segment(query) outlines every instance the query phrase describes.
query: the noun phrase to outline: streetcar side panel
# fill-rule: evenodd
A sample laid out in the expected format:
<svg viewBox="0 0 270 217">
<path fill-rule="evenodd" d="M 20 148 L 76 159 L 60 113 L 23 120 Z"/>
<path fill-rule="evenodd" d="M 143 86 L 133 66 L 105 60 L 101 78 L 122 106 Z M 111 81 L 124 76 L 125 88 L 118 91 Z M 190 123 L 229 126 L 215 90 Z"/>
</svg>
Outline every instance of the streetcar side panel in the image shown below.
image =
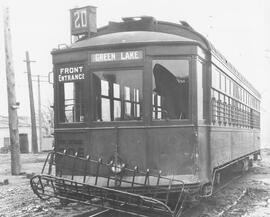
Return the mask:
<svg viewBox="0 0 270 217">
<path fill-rule="evenodd" d="M 214 168 L 221 165 L 226 163 L 232 160 L 231 153 L 232 153 L 231 140 L 231 132 L 229 131 L 225 131 L 221 129 L 222 130 L 215 130 L 212 128 L 211 127 L 210 136 L 210 141 L 211 147 L 210 145 L 211 161 L 211 168 Z"/>
</svg>

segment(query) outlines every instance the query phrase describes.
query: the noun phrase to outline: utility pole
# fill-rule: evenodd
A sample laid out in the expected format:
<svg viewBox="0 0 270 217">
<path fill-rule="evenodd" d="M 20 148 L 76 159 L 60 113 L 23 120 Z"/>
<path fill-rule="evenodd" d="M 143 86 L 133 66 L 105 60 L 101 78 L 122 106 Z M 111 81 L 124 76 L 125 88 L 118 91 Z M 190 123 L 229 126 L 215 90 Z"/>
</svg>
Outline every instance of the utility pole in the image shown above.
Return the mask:
<svg viewBox="0 0 270 217">
<path fill-rule="evenodd" d="M 42 149 L 42 130 L 41 115 L 41 101 L 40 86 L 40 75 L 37 75 L 38 87 L 38 104 L 39 120 L 39 140 L 40 142 L 39 141 L 40 152 Z"/>
<path fill-rule="evenodd" d="M 9 125 L 10 138 L 11 150 L 11 174 L 14 175 L 19 175 L 21 170 L 20 157 L 19 135 L 18 126 L 18 121 L 17 110 L 18 106 L 16 101 L 15 82 L 15 77 L 14 70 L 12 53 L 11 38 L 11 32 L 9 24 L 9 9 L 5 7 L 4 12 L 4 31 L 5 45 L 6 67 L 7 87 L 8 103 Z"/>
<path fill-rule="evenodd" d="M 46 81 L 39 78 L 44 78 L 48 79 L 48 76 L 38 75 L 32 75 L 32 78 L 37 78 L 36 80 L 34 79 L 31 80 L 38 83 L 38 110 L 39 126 L 39 149 L 41 152 L 42 148 L 42 119 L 41 102 L 41 90 L 40 86 L 41 82 L 43 82 L 47 83 L 49 81 Z"/>
<path fill-rule="evenodd" d="M 26 62 L 27 72 L 28 77 L 29 93 L 30 107 L 31 117 L 31 121 L 32 139 L 32 152 L 34 153 L 38 153 L 37 133 L 36 128 L 36 121 L 34 105 L 33 91 L 32 82 L 31 70 L 30 63 L 36 61 L 30 61 L 29 56 L 29 54 L 27 50 L 26 53 L 26 60 L 23 61 Z"/>
</svg>

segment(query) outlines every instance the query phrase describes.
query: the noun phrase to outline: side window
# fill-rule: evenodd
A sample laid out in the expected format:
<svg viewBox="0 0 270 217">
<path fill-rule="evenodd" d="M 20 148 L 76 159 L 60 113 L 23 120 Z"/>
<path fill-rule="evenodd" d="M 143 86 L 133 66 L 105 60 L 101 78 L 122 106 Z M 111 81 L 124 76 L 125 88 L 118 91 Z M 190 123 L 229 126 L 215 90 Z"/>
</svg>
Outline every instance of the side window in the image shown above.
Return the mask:
<svg viewBox="0 0 270 217">
<path fill-rule="evenodd" d="M 230 94 L 230 82 L 231 82 L 229 78 L 227 76 L 226 78 L 226 92 L 229 96 Z"/>
<path fill-rule="evenodd" d="M 203 75 L 203 70 L 204 66 L 202 62 L 198 60 L 197 61 L 197 89 L 198 107 L 198 118 L 200 119 L 204 119 L 206 115 L 205 112 L 206 107 L 207 105 L 204 99 L 205 91 L 205 87 L 204 89 L 205 83 L 205 79 Z"/>
<path fill-rule="evenodd" d="M 63 123 L 82 122 L 84 121 L 84 105 L 83 100 L 84 96 L 83 87 L 83 83 L 79 81 L 75 82 L 61 83 L 59 85 L 59 96 L 60 108 L 59 115 L 60 119 L 59 121 Z"/>
<path fill-rule="evenodd" d="M 152 65 L 153 69 L 153 81 L 152 104 L 152 109 L 153 107 L 152 116 L 153 119 L 187 119 L 189 116 L 189 60 L 154 60 Z"/>
<path fill-rule="evenodd" d="M 110 104 L 109 89 L 109 82 L 105 80 L 101 80 L 100 82 L 101 86 L 101 95 L 100 100 L 101 98 L 101 108 L 102 120 L 107 121 L 109 121 L 111 116 Z"/>
<path fill-rule="evenodd" d="M 220 72 L 214 67 L 212 67 L 212 87 L 213 87 L 218 90 L 220 89 Z"/>
<path fill-rule="evenodd" d="M 225 75 L 222 73 L 220 73 L 220 90 L 223 92 L 227 91 L 226 90 Z"/>
</svg>

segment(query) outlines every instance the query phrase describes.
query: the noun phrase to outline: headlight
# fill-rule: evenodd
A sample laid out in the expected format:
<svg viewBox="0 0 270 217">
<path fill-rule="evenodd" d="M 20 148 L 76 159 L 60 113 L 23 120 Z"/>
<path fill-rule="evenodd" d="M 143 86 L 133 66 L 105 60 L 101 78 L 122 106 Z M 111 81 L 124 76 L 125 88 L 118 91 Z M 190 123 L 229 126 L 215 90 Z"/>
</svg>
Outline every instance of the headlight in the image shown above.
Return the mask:
<svg viewBox="0 0 270 217">
<path fill-rule="evenodd" d="M 110 161 L 111 169 L 111 170 L 114 174 L 118 174 L 122 172 L 126 165 L 125 164 L 120 157 L 112 157 L 114 158 Z"/>
<path fill-rule="evenodd" d="M 124 167 L 125 167 L 125 164 L 123 163 L 121 164 L 117 163 L 113 163 L 111 167 L 112 172 L 116 174 L 118 174 L 122 172 Z"/>
</svg>

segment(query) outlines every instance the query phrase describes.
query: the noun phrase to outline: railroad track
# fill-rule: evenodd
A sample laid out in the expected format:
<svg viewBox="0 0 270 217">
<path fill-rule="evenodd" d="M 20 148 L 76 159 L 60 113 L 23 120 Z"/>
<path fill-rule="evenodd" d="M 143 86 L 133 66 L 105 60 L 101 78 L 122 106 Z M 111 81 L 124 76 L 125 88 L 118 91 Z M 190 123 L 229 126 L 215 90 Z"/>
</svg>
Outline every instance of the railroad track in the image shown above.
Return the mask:
<svg viewBox="0 0 270 217">
<path fill-rule="evenodd" d="M 234 177 L 233 178 L 217 187 L 213 192 L 212 196 L 213 195 L 214 195 L 223 189 L 236 180 L 241 178 L 242 176 L 243 178 L 243 175 L 239 175 Z"/>
<path fill-rule="evenodd" d="M 222 183 L 217 187 L 215 189 L 212 194 L 213 197 L 215 195 L 223 189 L 237 180 L 244 176 L 244 174 L 243 174 L 232 177 L 227 178 L 227 180 Z M 192 205 L 188 208 L 184 210 L 181 216 L 182 217 L 188 217 L 192 216 L 193 217 L 197 217 L 202 216 L 201 210 L 195 209 L 198 204 L 196 205 Z M 219 216 L 217 217 L 222 217 L 224 213 L 224 211 L 223 211 L 217 215 Z M 227 209 L 226 207 L 225 212 Z M 242 197 L 242 196 L 243 195 L 239 196 Z M 207 216 L 206 214 L 205 216 Z"/>
<path fill-rule="evenodd" d="M 128 214 L 125 213 L 125 214 L 122 213 L 114 210 L 103 208 L 98 208 L 97 210 L 84 212 L 84 213 L 73 216 L 74 217 L 134 217 L 134 215 Z"/>
</svg>

